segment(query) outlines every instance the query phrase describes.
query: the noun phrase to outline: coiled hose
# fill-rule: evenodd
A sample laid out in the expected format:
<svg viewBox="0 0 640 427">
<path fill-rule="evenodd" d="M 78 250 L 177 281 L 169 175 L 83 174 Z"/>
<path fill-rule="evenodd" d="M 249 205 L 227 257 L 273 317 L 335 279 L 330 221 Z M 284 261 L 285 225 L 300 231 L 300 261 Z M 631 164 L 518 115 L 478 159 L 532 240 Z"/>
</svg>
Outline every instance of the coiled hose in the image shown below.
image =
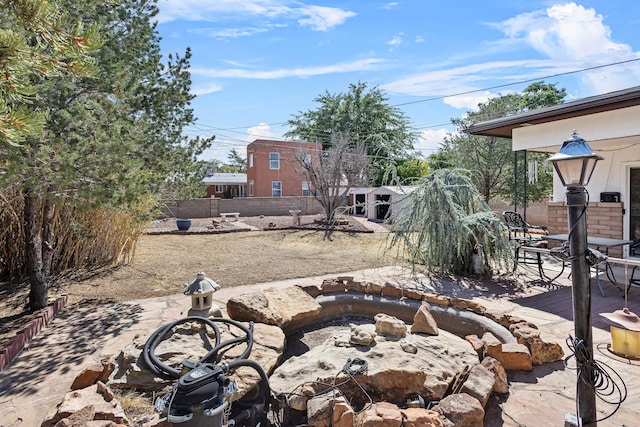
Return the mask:
<svg viewBox="0 0 640 427">
<path fill-rule="evenodd" d="M 251 351 L 253 343 L 253 322 L 250 322 L 248 327 L 237 321 L 223 318 L 206 318 L 198 316 L 191 316 L 166 324 L 157 330 L 149 337 L 144 346 L 142 353 L 143 359 L 148 368 L 158 377 L 165 380 L 175 380 L 181 377 L 181 371 L 165 364 L 158 359 L 155 354 L 155 350 L 159 343 L 163 341 L 171 330 L 178 325 L 190 322 L 197 322 L 211 327 L 214 332 L 215 338 L 215 345 L 208 353 L 198 360 L 197 365 L 205 363 L 217 363 L 218 353 L 223 348 L 244 342 L 247 342 L 246 350 L 232 363 L 234 363 L 247 358 Z M 220 343 L 220 332 L 216 323 L 224 323 L 232 325 L 242 330 L 246 334 Z"/>
</svg>

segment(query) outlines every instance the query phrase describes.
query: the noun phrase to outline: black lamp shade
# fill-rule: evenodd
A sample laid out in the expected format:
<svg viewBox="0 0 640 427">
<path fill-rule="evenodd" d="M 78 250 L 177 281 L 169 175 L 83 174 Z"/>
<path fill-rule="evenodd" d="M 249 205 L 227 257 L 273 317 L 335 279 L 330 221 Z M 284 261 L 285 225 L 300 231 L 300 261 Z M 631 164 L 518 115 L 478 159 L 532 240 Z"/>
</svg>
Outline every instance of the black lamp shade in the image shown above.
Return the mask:
<svg viewBox="0 0 640 427">
<path fill-rule="evenodd" d="M 570 140 L 564 141 L 561 149 L 548 160 L 552 163 L 562 182 L 565 187 L 583 187 L 587 185 L 595 168 L 596 162 L 604 158 L 594 153 L 587 142 L 574 131 Z"/>
</svg>

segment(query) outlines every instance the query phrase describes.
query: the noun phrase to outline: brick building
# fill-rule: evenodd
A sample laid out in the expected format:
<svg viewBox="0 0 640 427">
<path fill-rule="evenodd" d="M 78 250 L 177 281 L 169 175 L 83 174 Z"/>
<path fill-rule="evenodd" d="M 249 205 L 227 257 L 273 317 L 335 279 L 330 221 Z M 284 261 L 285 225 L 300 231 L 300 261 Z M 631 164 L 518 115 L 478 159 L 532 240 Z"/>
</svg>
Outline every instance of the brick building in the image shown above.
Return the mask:
<svg viewBox="0 0 640 427">
<path fill-rule="evenodd" d="M 322 149 L 321 144 L 291 141 L 257 139 L 247 146 L 247 197 L 254 197 L 311 196 L 310 184 L 304 179 L 299 160 L 315 162 Z"/>
</svg>

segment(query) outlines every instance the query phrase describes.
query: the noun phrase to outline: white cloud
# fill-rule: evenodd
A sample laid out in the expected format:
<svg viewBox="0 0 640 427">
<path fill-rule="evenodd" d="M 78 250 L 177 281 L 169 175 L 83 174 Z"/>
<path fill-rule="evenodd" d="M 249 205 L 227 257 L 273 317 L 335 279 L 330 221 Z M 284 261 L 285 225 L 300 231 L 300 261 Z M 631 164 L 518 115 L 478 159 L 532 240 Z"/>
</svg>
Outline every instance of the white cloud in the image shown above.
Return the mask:
<svg viewBox="0 0 640 427">
<path fill-rule="evenodd" d="M 202 35 L 202 36 L 220 39 L 231 38 L 236 38 L 245 37 L 260 33 L 266 32 L 270 29 L 266 27 L 261 28 L 257 27 L 245 27 L 243 28 L 227 28 L 223 29 L 201 28 L 195 29 L 190 31 L 191 33 Z"/>
<path fill-rule="evenodd" d="M 344 73 L 375 69 L 382 60 L 375 58 L 368 58 L 366 59 L 323 66 L 313 67 L 270 70 L 271 71 L 257 70 L 248 70 L 236 68 L 230 69 L 219 69 L 194 67 L 190 70 L 192 74 L 214 78 L 260 79 L 264 80 L 273 79 L 279 79 L 291 77 L 304 77 L 340 73 Z"/>
<path fill-rule="evenodd" d="M 499 86 L 501 82 L 510 83 L 530 79 L 535 79 L 542 75 L 554 74 L 574 69 L 572 64 L 549 60 L 519 60 L 517 61 L 499 61 L 473 64 L 457 67 L 431 71 L 414 75 L 385 84 L 380 87 L 388 92 L 423 96 L 443 97 L 464 96 L 487 89 L 478 89 L 489 86 Z"/>
<path fill-rule="evenodd" d="M 271 127 L 267 124 L 262 121 L 259 125 L 251 127 L 247 129 L 248 141 L 251 142 L 256 139 L 269 139 L 274 137 Z"/>
<path fill-rule="evenodd" d="M 577 68 L 586 68 L 640 57 L 639 52 L 634 52 L 630 45 L 613 41 L 610 28 L 604 24 L 604 17 L 594 9 L 573 3 L 554 5 L 543 11 L 536 11 L 519 15 L 493 26 L 501 29 L 510 40 L 524 43 L 549 58 L 559 61 L 573 61 Z M 640 67 L 635 63 L 582 73 L 582 79 L 598 94 L 635 85 L 640 78 Z"/>
<path fill-rule="evenodd" d="M 204 86 L 200 85 L 195 85 L 191 88 L 191 92 L 193 95 L 200 96 L 220 91 L 222 90 L 222 86 L 219 85 L 214 83 L 209 84 Z"/>
<path fill-rule="evenodd" d="M 465 95 L 454 96 L 448 97 L 443 98 L 443 102 L 448 105 L 454 108 L 459 109 L 464 109 L 472 111 L 478 111 L 478 104 L 483 103 L 490 99 L 501 95 L 497 93 L 492 93 L 488 91 L 484 91 Z"/>
<path fill-rule="evenodd" d="M 536 58 L 532 53 L 530 59 L 478 62 L 470 64 L 443 68 L 412 75 L 380 85 L 386 92 L 436 98 L 443 98 L 443 102 L 456 108 L 477 109 L 477 104 L 495 95 L 490 93 L 507 88 L 510 84 L 537 80 L 545 77 L 632 59 L 640 57 L 640 52 L 634 52 L 630 45 L 615 42 L 612 38 L 611 31 L 604 23 L 604 18 L 593 9 L 573 3 L 553 5 L 547 9 L 521 14 L 491 26 L 503 32 L 505 39 L 489 42 L 491 55 L 500 55 L 500 49 L 518 50 L 525 53 L 524 44 L 538 53 Z M 581 72 L 580 76 L 587 87 L 581 92 L 588 94 L 603 93 L 637 85 L 640 80 L 640 63 L 633 63 Z"/>
<path fill-rule="evenodd" d="M 389 10 L 394 8 L 398 6 L 400 4 L 397 2 L 390 2 L 380 7 L 383 9 Z"/>
<path fill-rule="evenodd" d="M 315 31 L 326 31 L 336 26 L 344 24 L 348 19 L 356 15 L 356 13 L 338 8 L 304 4 L 296 1 L 286 0 L 214 0 L 158 0 L 159 13 L 157 17 L 159 23 L 164 23 L 176 20 L 201 21 L 215 22 L 224 19 L 233 19 L 237 20 L 258 18 L 262 20 L 269 19 L 279 19 L 284 21 L 295 20 L 302 26 L 308 26 Z"/>
<path fill-rule="evenodd" d="M 421 131 L 419 136 L 418 141 L 414 146 L 414 150 L 422 152 L 427 156 L 437 151 L 441 143 L 450 131 L 445 128 L 438 129 L 432 130 L 427 130 Z"/>
<path fill-rule="evenodd" d="M 392 39 L 386 42 L 387 45 L 396 46 L 402 44 L 402 38 L 404 34 L 402 33 L 398 33 L 400 34 L 395 35 Z"/>
<path fill-rule="evenodd" d="M 300 9 L 301 14 L 305 17 L 298 19 L 298 23 L 303 26 L 309 26 L 316 31 L 326 31 L 335 26 L 341 25 L 349 18 L 357 15 L 354 12 L 346 11 L 336 8 L 319 6 L 305 6 Z"/>
</svg>

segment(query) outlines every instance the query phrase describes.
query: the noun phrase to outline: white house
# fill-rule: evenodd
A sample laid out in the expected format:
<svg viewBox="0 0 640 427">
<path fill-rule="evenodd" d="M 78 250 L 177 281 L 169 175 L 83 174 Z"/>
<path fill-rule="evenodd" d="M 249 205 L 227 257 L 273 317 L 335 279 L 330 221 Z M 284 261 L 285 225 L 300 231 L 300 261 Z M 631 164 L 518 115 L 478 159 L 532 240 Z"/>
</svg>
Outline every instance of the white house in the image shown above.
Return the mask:
<svg viewBox="0 0 640 427">
<path fill-rule="evenodd" d="M 564 141 L 570 139 L 574 130 L 588 142 L 593 151 L 603 157 L 597 164 L 587 189 L 590 196 L 587 220 L 590 235 L 636 240 L 640 238 L 640 85 L 623 90 L 577 100 L 554 106 L 478 123 L 464 131 L 470 134 L 511 138 L 513 151 L 523 150 L 550 153 L 556 153 Z M 554 174 L 553 199 L 548 205 L 548 226 L 551 233 L 566 233 L 567 229 L 565 190 L 558 176 Z"/>
</svg>

